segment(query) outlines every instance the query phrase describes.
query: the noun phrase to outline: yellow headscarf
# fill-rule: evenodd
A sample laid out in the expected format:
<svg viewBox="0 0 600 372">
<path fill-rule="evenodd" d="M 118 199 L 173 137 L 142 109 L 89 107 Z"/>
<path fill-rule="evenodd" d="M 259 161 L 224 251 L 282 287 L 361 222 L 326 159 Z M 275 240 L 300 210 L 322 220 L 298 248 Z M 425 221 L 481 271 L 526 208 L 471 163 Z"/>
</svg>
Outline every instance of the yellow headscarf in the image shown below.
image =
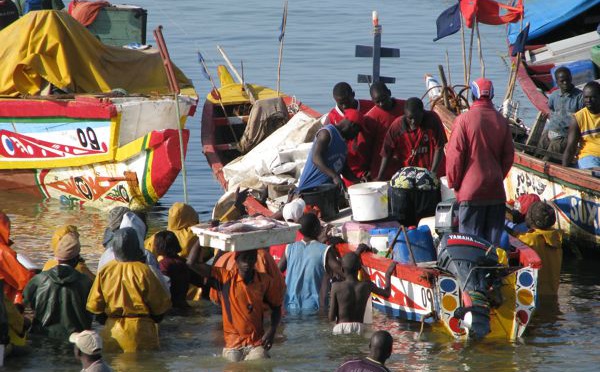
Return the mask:
<svg viewBox="0 0 600 372">
<path fill-rule="evenodd" d="M 53 251 L 54 254 L 56 254 L 56 250 L 59 242 L 62 238 L 63 237 L 69 233 L 73 233 L 77 235 L 77 238 L 79 238 L 79 234 L 77 230 L 77 227 L 73 225 L 63 225 L 55 231 L 52 237 L 51 242 L 51 247 Z"/>
</svg>

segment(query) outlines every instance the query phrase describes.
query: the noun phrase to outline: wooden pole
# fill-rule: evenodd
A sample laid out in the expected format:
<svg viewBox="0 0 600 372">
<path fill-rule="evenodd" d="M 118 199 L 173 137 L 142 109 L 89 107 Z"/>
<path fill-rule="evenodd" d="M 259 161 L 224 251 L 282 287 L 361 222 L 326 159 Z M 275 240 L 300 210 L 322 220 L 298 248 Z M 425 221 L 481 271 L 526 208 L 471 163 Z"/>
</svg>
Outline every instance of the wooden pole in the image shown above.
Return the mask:
<svg viewBox="0 0 600 372">
<path fill-rule="evenodd" d="M 471 28 L 470 42 L 469 49 L 468 65 L 467 74 L 467 82 L 466 86 L 469 86 L 469 82 L 471 79 L 471 72 L 473 48 L 474 34 L 474 28 L 475 27 Z"/>
<path fill-rule="evenodd" d="M 466 44 L 465 46 L 466 40 L 465 41 L 464 23 L 461 15 L 460 20 L 461 18 L 461 35 L 462 55 L 463 65 L 464 79 L 464 83 L 468 88 L 469 84 L 467 72 L 466 49 Z"/>
<path fill-rule="evenodd" d="M 288 4 L 288 0 L 286 0 L 284 5 L 284 9 L 282 23 L 282 28 L 279 43 L 278 63 L 277 74 L 277 96 L 279 96 L 280 92 L 281 69 L 282 63 L 284 40 L 287 18 Z"/>
<path fill-rule="evenodd" d="M 446 65 L 448 76 L 448 83 L 449 87 L 452 87 L 451 71 L 449 61 L 449 56 L 447 48 L 445 52 Z"/>
<path fill-rule="evenodd" d="M 478 50 L 480 62 L 481 73 L 481 77 L 485 77 L 485 64 L 483 56 L 482 47 L 478 22 L 476 22 L 475 25 L 476 32 L 477 34 Z"/>
<path fill-rule="evenodd" d="M 238 81 L 238 83 L 242 84 L 242 85 L 247 93 L 251 103 L 255 103 L 256 99 L 252 90 L 244 81 L 243 79 L 235 67 L 231 62 L 224 50 L 221 46 L 217 45 L 217 48 L 220 53 L 230 69 L 233 73 Z"/>
<path fill-rule="evenodd" d="M 445 74 L 444 69 L 442 65 L 438 65 L 438 68 L 442 82 L 442 95 L 444 102 L 445 107 L 449 109 L 450 103 L 449 105 L 448 89 L 448 85 Z"/>
<path fill-rule="evenodd" d="M 184 203 L 188 204 L 187 181 L 187 177 L 185 163 L 185 157 L 182 128 L 181 117 L 178 98 L 180 91 L 175 75 L 174 70 L 162 32 L 162 27 L 160 24 L 154 31 L 154 35 L 159 48 L 159 51 L 161 55 L 171 90 L 174 96 L 176 120 L 178 132 L 180 153 L 181 168 L 183 180 Z"/>
</svg>

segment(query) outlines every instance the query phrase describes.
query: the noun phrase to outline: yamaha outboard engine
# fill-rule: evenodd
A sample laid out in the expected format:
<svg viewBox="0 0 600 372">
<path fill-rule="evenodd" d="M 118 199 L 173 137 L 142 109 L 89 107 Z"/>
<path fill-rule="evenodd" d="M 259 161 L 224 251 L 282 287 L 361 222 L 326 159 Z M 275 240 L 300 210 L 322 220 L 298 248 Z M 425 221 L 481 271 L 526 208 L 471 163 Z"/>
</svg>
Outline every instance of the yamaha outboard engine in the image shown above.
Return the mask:
<svg viewBox="0 0 600 372">
<path fill-rule="evenodd" d="M 501 302 L 501 298 L 499 290 L 501 284 L 500 279 L 505 273 L 505 267 L 498 264 L 498 257 L 492 244 L 473 235 L 457 233 L 450 233 L 443 236 L 438 249 L 437 265 L 441 270 L 451 273 L 459 283 L 462 294 L 463 306 L 456 310 L 454 316 L 463 320 L 463 324 L 469 329 L 469 336 L 476 339 L 482 338 L 490 332 L 490 307 L 498 306 Z"/>
</svg>

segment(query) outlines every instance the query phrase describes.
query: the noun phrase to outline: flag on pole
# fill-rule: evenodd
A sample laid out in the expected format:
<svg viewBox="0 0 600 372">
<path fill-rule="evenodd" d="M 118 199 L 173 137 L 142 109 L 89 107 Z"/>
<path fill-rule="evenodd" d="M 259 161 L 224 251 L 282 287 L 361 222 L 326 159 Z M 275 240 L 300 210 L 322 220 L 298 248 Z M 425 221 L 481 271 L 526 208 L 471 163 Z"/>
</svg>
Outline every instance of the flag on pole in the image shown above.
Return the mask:
<svg viewBox="0 0 600 372">
<path fill-rule="evenodd" d="M 498 25 L 509 23 L 513 23 L 519 20 L 523 17 L 523 5 L 522 0 L 519 0 L 515 6 L 510 6 L 491 0 L 460 0 L 460 7 L 467 27 L 472 28 L 474 20 L 483 24 Z M 500 15 L 501 8 L 504 12 L 504 14 Z"/>
<path fill-rule="evenodd" d="M 491 0 L 479 0 L 477 11 L 477 21 L 481 23 L 492 25 L 499 25 L 509 23 L 513 23 L 520 20 L 523 15 L 523 9 L 522 0 L 519 0 L 515 6 L 510 6 Z M 500 10 L 504 9 L 504 14 L 500 16 Z"/>
<path fill-rule="evenodd" d="M 199 50 L 197 53 L 198 57 L 198 61 L 200 64 L 202 68 L 201 71 L 203 75 L 206 80 L 210 80 L 210 76 L 206 68 L 206 64 L 204 59 Z"/>
<path fill-rule="evenodd" d="M 437 37 L 433 40 L 434 42 L 440 39 L 453 34 L 459 31 L 461 27 L 460 12 L 459 5 L 459 1 L 456 4 L 443 11 L 438 17 L 436 22 L 437 28 Z"/>
<path fill-rule="evenodd" d="M 285 34 L 286 21 L 287 15 L 287 2 L 286 0 L 284 7 L 281 23 L 279 28 L 280 32 L 278 39 L 280 43 L 283 39 Z"/>
<path fill-rule="evenodd" d="M 460 0 L 460 10 L 462 14 L 465 21 L 465 25 L 469 28 L 473 28 L 473 20 L 476 15 L 477 11 L 478 0 Z"/>
<path fill-rule="evenodd" d="M 511 56 L 515 56 L 519 53 L 523 53 L 525 50 L 525 45 L 527 41 L 528 37 L 529 29 L 530 25 L 531 24 L 527 23 L 526 27 L 519 33 L 515 41 L 511 46 Z"/>
</svg>

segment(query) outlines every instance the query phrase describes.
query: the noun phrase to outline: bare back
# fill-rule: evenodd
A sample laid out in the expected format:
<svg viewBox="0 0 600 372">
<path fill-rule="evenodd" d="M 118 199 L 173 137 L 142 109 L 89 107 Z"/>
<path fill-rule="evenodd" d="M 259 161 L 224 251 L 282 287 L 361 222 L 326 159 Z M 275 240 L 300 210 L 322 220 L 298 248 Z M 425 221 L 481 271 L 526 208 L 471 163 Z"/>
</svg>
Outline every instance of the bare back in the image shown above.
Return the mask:
<svg viewBox="0 0 600 372">
<path fill-rule="evenodd" d="M 364 314 L 367 303 L 372 291 L 375 286 L 372 282 L 368 281 L 364 282 L 345 280 L 345 281 L 333 283 L 331 293 L 331 299 L 330 320 L 336 319 L 337 323 L 348 322 L 363 322 Z"/>
</svg>

